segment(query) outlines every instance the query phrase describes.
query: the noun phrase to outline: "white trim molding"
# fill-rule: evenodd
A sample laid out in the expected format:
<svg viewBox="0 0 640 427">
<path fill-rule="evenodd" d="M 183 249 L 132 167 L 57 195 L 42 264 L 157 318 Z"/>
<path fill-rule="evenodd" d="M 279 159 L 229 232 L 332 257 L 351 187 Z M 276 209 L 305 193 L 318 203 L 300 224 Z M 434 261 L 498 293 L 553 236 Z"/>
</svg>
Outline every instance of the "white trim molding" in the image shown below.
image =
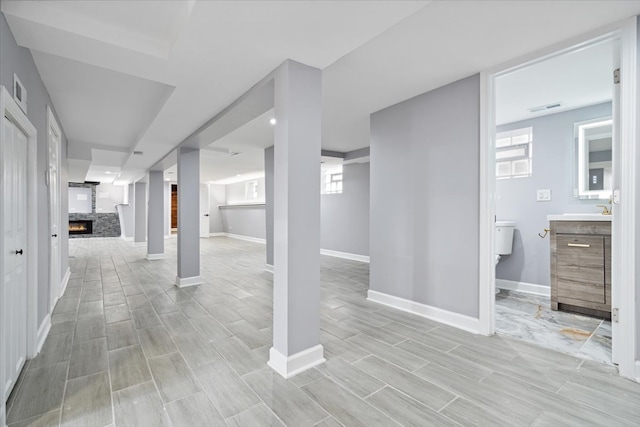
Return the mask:
<svg viewBox="0 0 640 427">
<path fill-rule="evenodd" d="M 640 360 L 636 360 L 635 363 L 635 381 L 639 383 L 640 383 Z"/>
<path fill-rule="evenodd" d="M 146 259 L 150 261 L 159 260 L 166 258 L 164 253 L 159 253 L 157 254 L 147 254 Z"/>
<path fill-rule="evenodd" d="M 59 295 L 59 298 L 63 296 L 66 291 L 68 284 L 70 279 L 71 273 L 70 267 L 67 267 L 67 269 L 62 281 L 60 289 L 61 289 L 61 291 Z"/>
<path fill-rule="evenodd" d="M 479 319 L 420 303 L 391 295 L 376 291 L 368 290 L 367 295 L 367 300 L 388 306 L 396 309 L 414 314 L 418 316 L 423 317 L 470 332 L 478 334 L 480 325 Z"/>
<path fill-rule="evenodd" d="M 48 314 L 42 322 L 38 329 L 37 335 L 37 339 L 36 354 L 40 353 L 41 350 L 45 342 L 50 330 L 52 325 L 51 322 L 51 314 Z"/>
<path fill-rule="evenodd" d="M 121 238 L 126 242 L 133 242 L 133 237 L 128 237 L 124 235 L 121 235 Z"/>
<path fill-rule="evenodd" d="M 270 359 L 267 364 L 284 378 L 288 379 L 311 368 L 319 365 L 325 362 L 326 360 L 323 355 L 323 346 L 319 344 L 317 345 L 287 357 L 285 356 L 273 347 L 270 350 Z"/>
<path fill-rule="evenodd" d="M 225 236 L 231 238 L 252 242 L 264 244 L 266 244 L 266 239 L 246 236 L 236 234 L 226 233 L 221 233 Z"/>
<path fill-rule="evenodd" d="M 142 247 L 147 245 L 147 243 L 146 241 L 140 242 L 135 242 L 135 240 L 132 244 L 133 247 Z"/>
<path fill-rule="evenodd" d="M 273 274 L 274 272 L 274 266 L 270 264 L 266 263 L 265 264 L 265 271 Z"/>
<path fill-rule="evenodd" d="M 225 233 L 223 232 L 213 232 L 215 233 L 211 233 L 210 232 L 209 237 L 224 237 L 225 235 Z"/>
<path fill-rule="evenodd" d="M 368 256 L 356 254 L 337 251 L 325 249 L 320 250 L 321 255 L 324 255 L 334 257 L 366 263 L 370 263 L 370 257 Z"/>
<path fill-rule="evenodd" d="M 176 277 L 175 286 L 179 288 L 183 288 L 202 284 L 203 282 L 201 276 L 195 276 L 191 277 L 188 277 L 184 278 Z"/>
<path fill-rule="evenodd" d="M 530 294 L 543 296 L 550 297 L 550 287 L 542 285 L 528 283 L 501 279 L 495 279 L 496 288 L 515 291 Z"/>
<path fill-rule="evenodd" d="M 0 405 L 0 427 L 5 427 L 6 425 L 6 403 L 4 402 L 3 401 Z"/>
</svg>

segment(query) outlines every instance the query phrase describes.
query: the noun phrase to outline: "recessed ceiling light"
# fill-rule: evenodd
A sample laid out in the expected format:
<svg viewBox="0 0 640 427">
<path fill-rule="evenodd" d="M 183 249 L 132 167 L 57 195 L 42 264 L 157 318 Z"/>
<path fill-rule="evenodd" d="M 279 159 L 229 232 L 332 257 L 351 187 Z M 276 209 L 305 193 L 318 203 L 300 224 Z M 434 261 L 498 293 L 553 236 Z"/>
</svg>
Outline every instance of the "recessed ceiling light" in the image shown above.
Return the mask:
<svg viewBox="0 0 640 427">
<path fill-rule="evenodd" d="M 242 174 L 238 174 L 235 176 L 239 177 L 243 175 Z"/>
<path fill-rule="evenodd" d="M 269 121 L 269 122 L 271 125 L 275 125 L 276 124 L 276 120 L 275 118 L 271 118 Z"/>
<path fill-rule="evenodd" d="M 106 174 L 111 174 L 114 172 L 109 171 L 105 171 Z"/>
</svg>

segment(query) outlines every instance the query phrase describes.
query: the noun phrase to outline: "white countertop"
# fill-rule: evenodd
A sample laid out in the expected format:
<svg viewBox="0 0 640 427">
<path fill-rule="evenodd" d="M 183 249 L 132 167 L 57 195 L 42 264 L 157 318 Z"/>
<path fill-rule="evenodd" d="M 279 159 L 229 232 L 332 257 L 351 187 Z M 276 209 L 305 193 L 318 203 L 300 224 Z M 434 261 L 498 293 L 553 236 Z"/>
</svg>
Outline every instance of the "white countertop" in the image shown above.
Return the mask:
<svg viewBox="0 0 640 427">
<path fill-rule="evenodd" d="M 548 215 L 547 218 L 548 221 L 612 221 L 612 215 L 604 215 L 597 213 L 572 213 L 570 214 L 552 215 Z"/>
</svg>

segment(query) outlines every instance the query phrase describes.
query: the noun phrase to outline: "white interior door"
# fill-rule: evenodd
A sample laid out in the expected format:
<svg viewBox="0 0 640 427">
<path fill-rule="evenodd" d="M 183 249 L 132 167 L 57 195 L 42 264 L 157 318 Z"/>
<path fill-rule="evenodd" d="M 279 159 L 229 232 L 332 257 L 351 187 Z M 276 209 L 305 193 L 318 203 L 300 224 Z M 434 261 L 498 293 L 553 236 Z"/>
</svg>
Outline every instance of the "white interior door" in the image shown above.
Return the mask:
<svg viewBox="0 0 640 427">
<path fill-rule="evenodd" d="M 60 268 L 61 264 L 60 247 L 61 226 L 60 221 L 60 184 L 59 180 L 60 158 L 60 130 L 51 113 L 49 112 L 48 146 L 49 182 L 49 203 L 50 237 L 50 302 L 52 308 L 62 292 L 61 285 L 61 275 Z"/>
<path fill-rule="evenodd" d="M 0 147 L 0 157 L 3 171 L 2 182 L 2 217 L 0 225 L 2 256 L 1 270 L 3 299 L 3 316 L 1 325 L 4 329 L 4 342 L 0 349 L 5 360 L 5 384 L 3 384 L 5 396 L 9 396 L 25 362 L 27 353 L 27 246 L 27 137 L 11 122 L 4 117 L 5 124 Z"/>
<path fill-rule="evenodd" d="M 210 206 L 209 197 L 209 184 L 201 184 L 200 187 L 200 237 L 209 237 L 210 231 L 209 210 Z"/>
</svg>

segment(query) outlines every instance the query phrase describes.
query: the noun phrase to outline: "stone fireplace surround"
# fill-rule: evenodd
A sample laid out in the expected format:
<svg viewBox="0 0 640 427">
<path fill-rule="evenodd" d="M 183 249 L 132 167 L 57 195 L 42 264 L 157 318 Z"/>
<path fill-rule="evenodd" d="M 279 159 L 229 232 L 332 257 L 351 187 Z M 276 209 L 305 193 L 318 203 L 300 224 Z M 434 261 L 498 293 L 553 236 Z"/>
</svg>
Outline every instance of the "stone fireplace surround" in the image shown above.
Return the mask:
<svg viewBox="0 0 640 427">
<path fill-rule="evenodd" d="M 118 215 L 117 213 L 96 213 L 96 188 L 98 184 L 90 183 L 76 183 L 70 182 L 69 187 L 91 188 L 92 192 L 92 213 L 69 213 L 69 221 L 86 220 L 92 221 L 92 234 L 70 234 L 68 238 L 112 237 L 119 237 L 121 234 L 121 230 Z"/>
</svg>

